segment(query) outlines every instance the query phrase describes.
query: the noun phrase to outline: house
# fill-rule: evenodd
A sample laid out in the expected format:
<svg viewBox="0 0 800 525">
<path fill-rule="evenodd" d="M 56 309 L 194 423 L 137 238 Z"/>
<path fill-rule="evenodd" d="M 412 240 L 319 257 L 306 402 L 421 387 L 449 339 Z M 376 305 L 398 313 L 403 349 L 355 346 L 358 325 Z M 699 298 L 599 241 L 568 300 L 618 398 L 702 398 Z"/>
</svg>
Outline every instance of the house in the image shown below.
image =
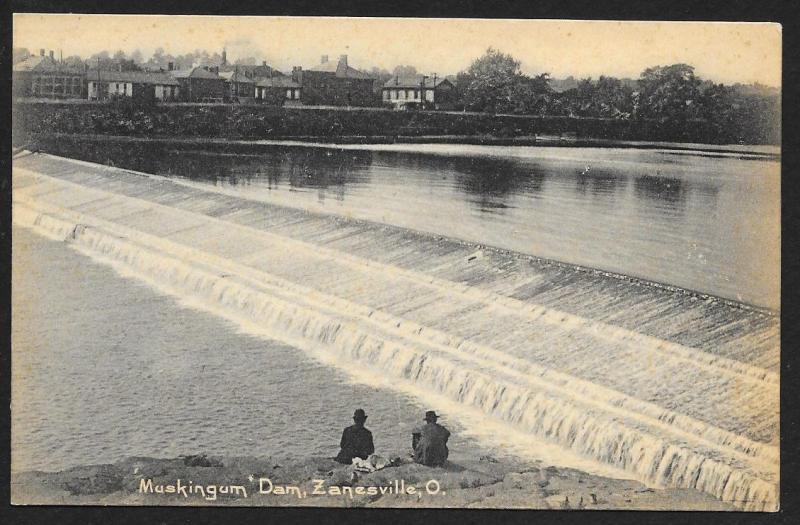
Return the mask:
<svg viewBox="0 0 800 525">
<path fill-rule="evenodd" d="M 282 96 L 284 100 L 284 105 L 299 105 L 301 101 L 302 86 L 290 77 L 283 75 L 277 75 L 271 77 L 263 78 L 256 83 L 256 99 L 260 101 L 270 101 L 276 99 L 272 97 L 278 97 Z"/>
<path fill-rule="evenodd" d="M 386 82 L 382 88 L 382 100 L 393 105 L 397 109 L 409 108 L 413 106 L 420 107 L 424 99 L 424 107 L 429 107 L 435 109 L 452 109 L 454 101 L 454 86 L 447 78 L 435 76 L 417 75 L 409 77 L 396 77 Z"/>
<path fill-rule="evenodd" d="M 255 90 L 256 82 L 245 73 L 237 68 L 236 70 L 218 73 L 225 81 L 225 101 L 231 101 L 242 102 L 246 100 L 253 100 L 255 96 Z"/>
<path fill-rule="evenodd" d="M 91 70 L 86 74 L 87 86 L 87 99 L 92 100 L 104 100 L 114 97 L 127 97 L 148 100 L 174 101 L 179 99 L 180 90 L 178 81 L 169 74 L 164 72 Z"/>
<path fill-rule="evenodd" d="M 84 98 L 85 69 L 81 67 L 73 67 L 56 60 L 52 49 L 46 57 L 45 50 L 41 48 L 39 55 L 30 57 L 14 65 L 12 71 L 12 83 L 14 95 L 22 97 L 36 97 L 60 99 L 75 98 Z"/>
<path fill-rule="evenodd" d="M 228 64 L 226 61 L 219 66 L 219 73 L 237 71 L 244 74 L 248 78 L 256 80 L 276 75 L 281 76 L 284 74 L 268 65 L 264 60 L 261 65 L 239 64 Z"/>
<path fill-rule="evenodd" d="M 375 104 L 375 97 L 373 91 L 374 78 L 369 75 L 354 68 L 349 65 L 347 55 L 341 55 L 338 62 L 329 61 L 327 55 L 323 55 L 320 64 L 308 70 L 304 70 L 300 67 L 293 68 L 292 79 L 302 87 L 303 103 L 311 105 L 364 106 L 370 106 Z"/>
<path fill-rule="evenodd" d="M 175 70 L 170 72 L 171 76 L 177 80 L 179 84 L 179 96 L 182 101 L 193 102 L 206 102 L 208 101 L 219 102 L 224 100 L 226 91 L 225 79 L 219 76 L 217 70 L 208 66 L 198 66 L 185 70 Z"/>
</svg>

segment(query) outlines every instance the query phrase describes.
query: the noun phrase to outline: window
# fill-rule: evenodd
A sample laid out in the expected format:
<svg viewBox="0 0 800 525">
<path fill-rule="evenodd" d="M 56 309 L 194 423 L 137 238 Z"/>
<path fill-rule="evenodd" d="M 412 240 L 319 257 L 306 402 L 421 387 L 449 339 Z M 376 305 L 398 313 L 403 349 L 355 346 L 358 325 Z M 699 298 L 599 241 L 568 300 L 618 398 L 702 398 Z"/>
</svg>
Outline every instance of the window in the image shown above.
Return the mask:
<svg viewBox="0 0 800 525">
<path fill-rule="evenodd" d="M 54 87 L 54 78 L 49 76 L 41 76 L 40 79 L 40 94 L 44 95 L 45 94 L 52 94 Z"/>
</svg>

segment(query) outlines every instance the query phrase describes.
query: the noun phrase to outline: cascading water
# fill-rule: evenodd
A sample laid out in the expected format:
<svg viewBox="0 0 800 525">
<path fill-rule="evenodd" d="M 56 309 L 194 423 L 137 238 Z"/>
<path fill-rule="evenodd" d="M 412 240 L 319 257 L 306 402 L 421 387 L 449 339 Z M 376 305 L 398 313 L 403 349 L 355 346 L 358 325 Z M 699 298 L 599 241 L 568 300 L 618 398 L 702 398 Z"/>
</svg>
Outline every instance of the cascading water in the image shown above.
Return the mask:
<svg viewBox="0 0 800 525">
<path fill-rule="evenodd" d="M 15 192 L 14 222 L 45 235 L 70 242 L 74 247 L 188 301 L 201 303 L 225 316 L 257 325 L 269 335 L 350 369 L 361 367 L 412 387 L 422 399 L 428 392 L 472 408 L 519 431 L 544 439 L 595 461 L 618 467 L 650 485 L 695 488 L 749 510 L 768 510 L 777 507 L 778 448 L 673 409 L 669 409 L 524 358 L 452 334 L 448 332 L 299 284 L 214 254 L 68 209 L 37 198 L 34 192 Z M 730 376 L 738 384 L 756 386 L 768 397 L 777 394 L 777 376 L 756 367 L 704 354 L 673 344 L 664 344 L 665 359 L 681 359 L 706 372 Z M 596 332 L 599 339 L 619 344 L 655 346 L 659 343 L 638 334 L 535 307 L 526 314 L 529 323 L 552 325 L 565 334 L 581 329 Z M 497 301 L 501 311 L 520 307 L 508 301 Z M 432 286 L 447 287 L 447 283 L 428 281 Z M 461 285 L 461 292 L 477 294 Z M 407 275 L 407 279 L 427 280 Z"/>
</svg>

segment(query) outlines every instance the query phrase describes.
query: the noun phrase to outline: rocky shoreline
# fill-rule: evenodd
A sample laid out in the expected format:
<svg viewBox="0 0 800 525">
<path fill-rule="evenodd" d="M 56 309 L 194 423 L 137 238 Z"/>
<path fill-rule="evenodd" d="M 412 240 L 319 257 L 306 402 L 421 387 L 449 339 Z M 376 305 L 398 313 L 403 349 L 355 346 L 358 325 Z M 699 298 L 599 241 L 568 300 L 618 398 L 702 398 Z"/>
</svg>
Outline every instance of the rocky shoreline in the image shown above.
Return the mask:
<svg viewBox="0 0 800 525">
<path fill-rule="evenodd" d="M 651 489 L 635 481 L 606 478 L 570 469 L 497 459 L 487 456 L 476 459 L 455 459 L 442 468 L 429 468 L 404 459 L 399 465 L 371 473 L 353 473 L 353 467 L 336 463 L 332 458 L 214 457 L 202 455 L 165 459 L 130 457 L 112 464 L 81 466 L 57 472 L 32 471 L 12 473 L 11 494 L 14 505 L 123 505 L 373 507 L 515 508 L 536 509 L 737 510 L 732 506 L 696 491 L 685 489 Z"/>
</svg>

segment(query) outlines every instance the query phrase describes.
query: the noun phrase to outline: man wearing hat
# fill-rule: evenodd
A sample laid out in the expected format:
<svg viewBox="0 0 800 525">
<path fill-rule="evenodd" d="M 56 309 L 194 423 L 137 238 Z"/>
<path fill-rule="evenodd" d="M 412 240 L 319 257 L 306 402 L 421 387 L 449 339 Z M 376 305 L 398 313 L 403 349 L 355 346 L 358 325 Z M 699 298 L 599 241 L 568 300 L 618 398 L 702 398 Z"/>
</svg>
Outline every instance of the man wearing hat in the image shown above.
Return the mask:
<svg viewBox="0 0 800 525">
<path fill-rule="evenodd" d="M 335 460 L 344 464 L 351 464 L 354 457 L 365 459 L 374 452 L 374 447 L 372 435 L 370 431 L 364 427 L 367 416 L 363 409 L 355 409 L 353 417 L 354 424 L 344 429 L 340 444 L 341 449 Z"/>
<path fill-rule="evenodd" d="M 414 450 L 414 458 L 415 462 L 430 466 L 443 466 L 447 459 L 449 452 L 447 446 L 447 442 L 450 436 L 450 432 L 444 427 L 437 423 L 438 417 L 435 411 L 427 411 L 424 420 L 426 424 L 416 428 L 412 432 L 412 447 Z"/>
</svg>

